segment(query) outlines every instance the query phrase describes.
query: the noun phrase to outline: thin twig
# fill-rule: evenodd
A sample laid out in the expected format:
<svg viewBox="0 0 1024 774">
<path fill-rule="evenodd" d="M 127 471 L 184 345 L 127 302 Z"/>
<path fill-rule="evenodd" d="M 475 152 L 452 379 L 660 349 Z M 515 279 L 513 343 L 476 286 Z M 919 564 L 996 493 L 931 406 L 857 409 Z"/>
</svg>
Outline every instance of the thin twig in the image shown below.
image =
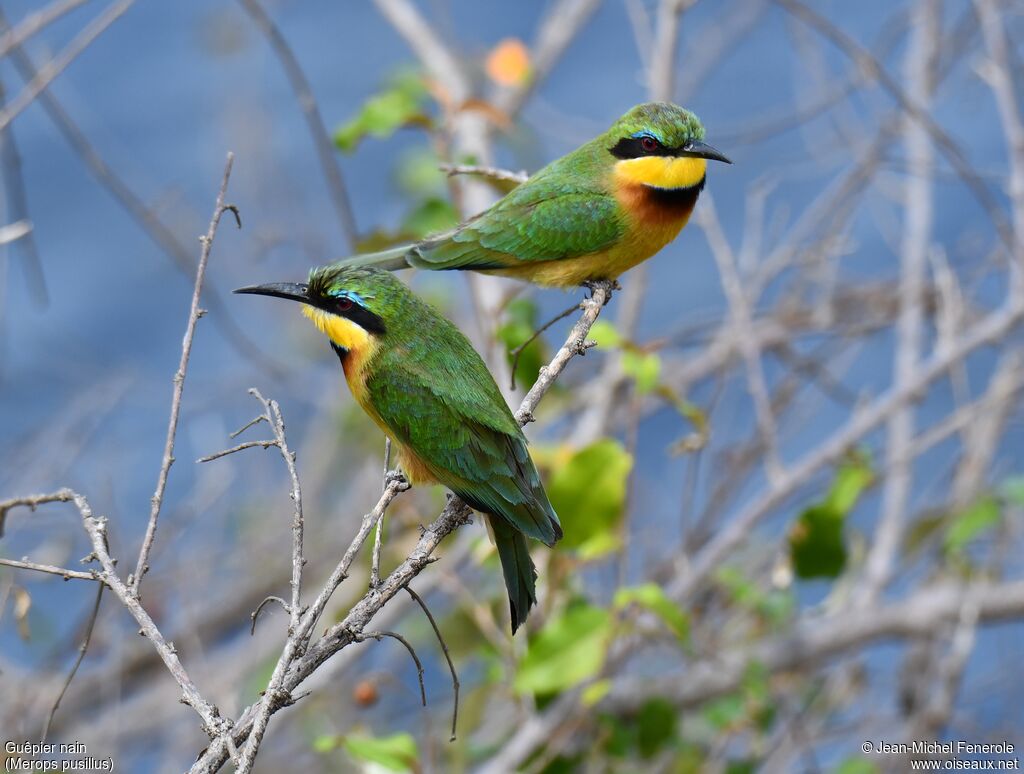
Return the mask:
<svg viewBox="0 0 1024 774">
<path fill-rule="evenodd" d="M 984 181 L 971 165 L 958 146 L 936 121 L 914 100 L 906 95 L 896 79 L 888 73 L 879 60 L 869 51 L 813 9 L 798 0 L 774 0 L 777 4 L 829 40 L 869 76 L 885 89 L 905 113 L 922 124 L 955 171 L 988 215 L 1007 250 L 1013 255 L 1016 241 L 1013 231 L 996 199 Z"/>
<path fill-rule="evenodd" d="M 380 584 L 380 561 L 382 548 L 384 517 L 386 513 L 382 512 L 381 519 L 376 523 L 373 549 L 371 561 L 370 588 L 374 588 Z M 392 444 L 390 437 L 385 436 L 384 466 L 382 487 L 386 490 L 389 478 Z"/>
<path fill-rule="evenodd" d="M 103 186 L 170 260 L 180 274 L 192 281 L 195 270 L 192 251 L 181 242 L 175 232 L 163 222 L 152 208 L 136 193 L 127 184 L 104 159 L 55 96 L 48 90 L 38 94 L 37 102 L 98 182 Z M 284 374 L 284 370 L 278 362 L 263 352 L 236 323 L 215 288 L 206 288 L 206 305 L 213 313 L 213 321 L 224 334 L 229 343 L 241 353 L 276 375 Z M 10 52 L 11 61 L 26 83 L 36 79 L 38 71 L 31 57 L 19 45 L 13 45 Z M 10 29 L 0 7 L 0 30 Z"/>
<path fill-rule="evenodd" d="M 456 741 L 456 735 L 460 690 L 460 682 L 446 642 L 431 612 L 423 600 L 410 586 L 406 584 L 405 590 L 420 607 L 428 619 L 441 647 L 449 667 L 453 686 L 454 698 L 450 742 Z"/>
<path fill-rule="evenodd" d="M 53 59 L 40 68 L 35 76 L 0 113 L 0 132 L 4 129 L 57 77 L 101 34 L 115 21 L 129 9 L 135 0 L 118 0 L 109 6 L 89 24 Z"/>
<path fill-rule="evenodd" d="M 542 368 L 535 383 L 524 398 L 515 416 L 520 425 L 524 425 L 534 420 L 533 413 L 540 401 L 573 357 L 584 354 L 588 348 L 586 337 L 598 317 L 603 306 L 610 300 L 615 283 L 608 281 L 594 282 L 592 295 L 580 303 L 583 313 L 571 330 L 567 339 L 548 365 Z"/>
<path fill-rule="evenodd" d="M 45 743 L 55 714 L 67 690 L 75 676 L 87 652 L 99 611 L 104 587 L 102 582 L 96 584 L 96 591 L 95 600 L 88 619 L 83 640 L 78 649 L 78 655 L 64 683 L 49 712 L 41 734 L 40 741 Z"/>
<path fill-rule="evenodd" d="M 0 565 L 14 568 L 40 572 L 59 576 L 66 580 L 71 579 L 93 581 L 97 580 L 96 575 L 90 572 L 77 571 L 62 567 L 52 565 L 36 563 L 25 559 L 21 560 L 16 560 L 0 558 Z"/>
<path fill-rule="evenodd" d="M 21 223 L 26 225 L 25 232 L 19 235 L 24 253 L 25 271 L 30 291 L 36 303 L 45 306 L 50 302 L 41 260 L 30 221 L 26 190 L 21 158 L 12 126 L 0 131 L 0 162 L 3 168 L 4 183 L 7 202 L 7 218 L 12 224 Z M 6 100 L 4 84 L 0 81 L 0 109 Z"/>
<path fill-rule="evenodd" d="M 357 641 L 368 638 L 372 638 L 379 642 L 383 637 L 390 637 L 400 642 L 407 649 L 415 664 L 418 675 L 418 680 L 421 696 L 421 705 L 425 707 L 427 706 L 424 678 L 424 668 L 412 645 L 401 635 L 395 632 L 389 631 L 377 631 L 373 632 L 365 632 L 358 637 Z"/>
<path fill-rule="evenodd" d="M 22 496 L 0 501 L 0 537 L 3 536 L 6 517 L 9 511 L 18 507 L 26 507 L 33 511 L 40 505 L 53 502 L 71 502 L 74 494 L 66 488 L 53 493 Z"/>
<path fill-rule="evenodd" d="M 284 69 L 307 123 L 342 231 L 349 248 L 354 247 L 357 237 L 357 229 L 347 189 L 340 169 L 337 155 L 326 128 L 311 87 L 292 49 L 278 27 L 257 0 L 238 0 L 242 6 L 257 26 L 263 31 Z"/>
<path fill-rule="evenodd" d="M 578 303 L 572 305 L 545 323 L 539 328 L 535 330 L 529 338 L 509 352 L 512 358 L 511 363 L 511 376 L 510 389 L 514 391 L 516 387 L 515 379 L 519 361 L 522 354 L 525 349 L 542 334 L 553 325 L 568 316 L 582 306 Z"/>
<path fill-rule="evenodd" d="M 525 171 L 513 171 L 495 167 L 474 165 L 442 163 L 438 167 L 450 177 L 458 175 L 475 175 L 499 181 L 521 184 L 529 180 L 529 174 Z"/>
<path fill-rule="evenodd" d="M 897 338 L 894 362 L 894 386 L 902 387 L 912 380 L 917 370 L 924 331 L 923 300 L 933 217 L 933 154 L 927 130 L 908 115 L 904 120 L 904 143 L 910 168 L 904 191 L 904 232 L 900 251 L 901 261 L 899 292 L 900 312 L 896 332 Z M 880 516 L 873 532 L 874 540 L 865 562 L 864 577 L 858 587 L 855 604 L 870 607 L 889 580 L 902 536 L 913 480 L 913 461 L 906 457 L 913 440 L 915 420 L 913 405 L 905 404 L 895 410 L 887 423 L 887 471 Z M 941 26 L 941 12 L 935 0 L 923 0 L 916 6 L 906 58 L 904 78 L 909 98 L 926 111 L 930 102 L 933 61 L 938 54 L 938 37 Z"/>
<path fill-rule="evenodd" d="M 250 635 L 254 635 L 257 620 L 262 610 L 269 602 L 278 602 L 284 610 L 290 614 L 291 610 L 290 605 L 281 598 L 277 596 L 270 595 L 264 598 L 256 608 L 250 615 L 251 621 Z"/>
<path fill-rule="evenodd" d="M 90 0 L 57 0 L 49 5 L 23 18 L 16 27 L 6 30 L 0 37 L 0 58 L 6 57 L 13 48 L 18 47 L 45 28 L 71 11 L 84 4 Z"/>
<path fill-rule="evenodd" d="M 130 584 L 133 593 L 138 596 L 141 581 L 148 568 L 148 559 L 155 537 L 158 520 L 163 501 L 170 468 L 174 461 L 174 447 L 180 408 L 192 344 L 198 320 L 203 313 L 199 306 L 206 268 L 221 217 L 226 211 L 231 211 L 240 229 L 241 223 L 237 208 L 224 202 L 234 158 L 233 153 L 228 152 L 221 184 L 211 220 L 205 236 L 201 238 L 202 247 L 198 264 L 188 320 L 182 344 L 182 350 L 178 368 L 174 376 L 170 414 L 162 461 L 154 494 L 151 501 L 151 509 L 145 535 Z"/>
<path fill-rule="evenodd" d="M 257 447 L 265 449 L 280 446 L 276 440 L 262 440 L 258 441 L 252 441 L 244 442 L 233 447 L 216 452 L 197 459 L 197 463 L 206 463 L 249 448 L 253 448 Z"/>
</svg>

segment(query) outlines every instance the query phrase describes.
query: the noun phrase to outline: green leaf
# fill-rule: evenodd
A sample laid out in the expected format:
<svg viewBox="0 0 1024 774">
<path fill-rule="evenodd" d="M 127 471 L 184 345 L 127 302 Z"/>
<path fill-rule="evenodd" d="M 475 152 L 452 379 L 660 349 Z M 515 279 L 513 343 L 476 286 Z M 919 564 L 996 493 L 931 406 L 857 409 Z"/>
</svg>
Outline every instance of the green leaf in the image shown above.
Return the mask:
<svg viewBox="0 0 1024 774">
<path fill-rule="evenodd" d="M 565 536 L 559 545 L 592 556 L 599 554 L 589 544 L 594 540 L 605 553 L 615 545 L 608 537 L 615 534 L 624 510 L 628 476 L 632 467 L 632 459 L 619 442 L 612 439 L 603 439 L 574 453 L 567 463 L 557 468 L 549 478 L 547 489 L 550 500 L 563 525 Z"/>
<path fill-rule="evenodd" d="M 608 693 L 613 685 L 610 679 L 603 679 L 596 681 L 589 685 L 582 691 L 580 699 L 582 705 L 586 707 L 592 707 L 601 701 Z"/>
<path fill-rule="evenodd" d="M 450 202 L 440 197 L 431 197 L 423 201 L 404 218 L 401 229 L 404 234 L 413 239 L 417 239 L 450 229 L 458 224 L 458 214 Z"/>
<path fill-rule="evenodd" d="M 706 705 L 703 711 L 704 718 L 715 728 L 719 730 L 724 730 L 736 725 L 746 717 L 746 706 L 744 698 L 740 692 L 733 692 L 713 700 Z"/>
<path fill-rule="evenodd" d="M 835 578 L 841 573 L 845 566 L 847 555 L 843 534 L 844 516 L 825 506 L 815 506 L 805 510 L 790 533 L 790 555 L 796 575 L 800 578 L 807 579 L 824 577 Z"/>
<path fill-rule="evenodd" d="M 508 304 L 505 312 L 506 322 L 496 331 L 497 338 L 506 346 L 506 357 L 510 367 L 513 361 L 512 350 L 521 346 L 532 336 L 537 328 L 536 320 L 538 312 L 536 304 L 531 299 L 517 299 Z M 544 343 L 541 337 L 540 336 L 524 348 L 520 354 L 515 375 L 517 385 L 527 387 L 535 382 L 541 367 L 546 360 Z"/>
<path fill-rule="evenodd" d="M 971 542 L 993 528 L 999 523 L 1001 515 L 999 503 L 993 496 L 984 496 L 960 513 L 955 516 L 945 535 L 944 544 L 947 553 L 953 554 L 962 553 Z"/>
<path fill-rule="evenodd" d="M 637 395 L 646 395 L 653 391 L 658 385 L 661 369 L 661 358 L 655 353 L 648 353 L 632 350 L 624 350 L 622 357 L 622 366 L 625 373 L 635 380 Z"/>
<path fill-rule="evenodd" d="M 621 345 L 622 340 L 621 336 L 612 323 L 604 320 L 599 320 L 594 323 L 589 332 L 587 338 L 596 342 L 599 347 L 614 348 Z"/>
<path fill-rule="evenodd" d="M 323 734 L 316 737 L 313 741 L 313 750 L 318 753 L 325 753 L 330 752 L 337 748 L 339 744 L 339 738 L 335 735 L 327 734 Z"/>
<path fill-rule="evenodd" d="M 334 139 L 335 146 L 345 152 L 352 152 L 365 137 L 387 138 L 401 127 L 412 124 L 429 125 L 430 121 L 423 111 L 428 93 L 421 77 L 408 73 L 394 77 L 384 89 L 364 102 L 356 116 L 336 129 Z"/>
<path fill-rule="evenodd" d="M 874 475 L 868 460 L 859 455 L 855 455 L 849 460 L 841 465 L 838 471 L 834 482 L 825 502 L 827 507 L 844 516 L 853 508 L 863 491 L 872 483 Z"/>
<path fill-rule="evenodd" d="M 666 595 L 661 587 L 653 583 L 648 583 L 638 586 L 620 588 L 616 593 L 614 599 L 615 608 L 621 608 L 633 603 L 637 604 L 658 616 L 680 641 L 686 641 L 689 631 L 689 623 L 687 615 L 675 605 Z"/>
<path fill-rule="evenodd" d="M 350 756 L 359 761 L 374 763 L 390 771 L 403 772 L 415 770 L 418 758 L 417 744 L 409 733 L 399 733 L 391 736 L 378 738 L 358 735 L 349 735 L 343 738 L 342 745 Z"/>
<path fill-rule="evenodd" d="M 657 697 L 648 700 L 640 708 L 637 719 L 638 731 L 637 745 L 642 758 L 650 759 L 675 737 L 678 723 L 678 718 L 676 709 L 667 699 Z"/>
<path fill-rule="evenodd" d="M 584 603 L 578 603 L 569 607 L 562 616 L 550 621 L 529 644 L 525 655 L 520 663 L 514 683 L 515 690 L 520 693 L 551 694 L 574 686 L 597 674 L 603 664 L 607 645 L 611 634 L 612 619 L 609 611 Z"/>
<path fill-rule="evenodd" d="M 844 529 L 846 518 L 863 492 L 873 482 L 873 473 L 865 457 L 857 453 L 841 465 L 829 491 L 822 501 L 805 509 L 791 529 L 789 537 L 790 555 L 796 575 L 801 578 L 835 578 L 844 570 L 847 557 L 844 535 Z"/>
<path fill-rule="evenodd" d="M 433 151 L 427 147 L 419 147 L 402 154 L 395 168 L 396 181 L 402 192 L 416 198 L 435 196 L 445 193 L 446 188 L 445 183 L 446 175 L 440 168 L 441 161 Z"/>
</svg>

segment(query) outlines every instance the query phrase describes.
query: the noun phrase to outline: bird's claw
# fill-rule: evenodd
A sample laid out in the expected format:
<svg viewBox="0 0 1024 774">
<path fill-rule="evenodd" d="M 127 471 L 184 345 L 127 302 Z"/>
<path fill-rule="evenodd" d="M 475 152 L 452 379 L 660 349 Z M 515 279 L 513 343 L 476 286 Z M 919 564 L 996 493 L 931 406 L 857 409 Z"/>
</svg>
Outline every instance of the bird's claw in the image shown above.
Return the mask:
<svg viewBox="0 0 1024 774">
<path fill-rule="evenodd" d="M 605 306 L 611 299 L 611 295 L 613 291 L 618 291 L 623 288 L 617 280 L 589 280 L 581 283 L 581 287 L 589 291 L 589 296 L 587 296 L 587 300 L 593 299 L 595 291 L 598 285 L 606 285 L 609 291 L 604 301 Z"/>
<path fill-rule="evenodd" d="M 388 470 L 385 476 L 385 486 L 395 483 L 409 487 L 409 481 L 403 472 L 399 469 Z"/>
</svg>

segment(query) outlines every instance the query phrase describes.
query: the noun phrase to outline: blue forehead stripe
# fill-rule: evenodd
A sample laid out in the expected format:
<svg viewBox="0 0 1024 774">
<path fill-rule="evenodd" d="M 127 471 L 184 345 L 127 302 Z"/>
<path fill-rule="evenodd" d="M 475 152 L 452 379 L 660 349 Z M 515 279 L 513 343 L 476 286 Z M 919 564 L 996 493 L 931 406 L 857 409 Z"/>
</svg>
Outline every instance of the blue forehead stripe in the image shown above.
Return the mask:
<svg viewBox="0 0 1024 774">
<path fill-rule="evenodd" d="M 365 299 L 356 292 L 343 289 L 338 290 L 332 290 L 329 294 L 336 298 L 349 298 L 354 302 L 362 306 L 366 306 Z"/>
<path fill-rule="evenodd" d="M 631 137 L 637 139 L 644 137 L 651 137 L 663 143 L 663 141 L 661 137 L 655 133 L 649 130 L 641 130 L 632 134 Z"/>
</svg>

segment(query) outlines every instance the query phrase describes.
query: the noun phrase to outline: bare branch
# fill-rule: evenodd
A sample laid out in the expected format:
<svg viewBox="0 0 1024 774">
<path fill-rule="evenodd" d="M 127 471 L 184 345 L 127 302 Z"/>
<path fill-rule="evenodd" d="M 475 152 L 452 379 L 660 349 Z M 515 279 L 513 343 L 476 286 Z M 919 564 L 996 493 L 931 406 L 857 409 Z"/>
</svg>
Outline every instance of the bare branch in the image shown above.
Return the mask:
<svg viewBox="0 0 1024 774">
<path fill-rule="evenodd" d="M 246 449 L 259 447 L 265 449 L 280 446 L 276 440 L 261 440 L 244 442 L 233 447 L 213 453 L 197 459 L 197 463 L 205 463 L 242 451 Z"/>
<path fill-rule="evenodd" d="M 845 611 L 829 617 L 812 621 L 795 632 L 770 639 L 751 648 L 715 654 L 714 658 L 695 664 L 678 675 L 663 675 L 657 679 L 657 693 L 670 698 L 678 707 L 690 707 L 735 689 L 751 663 L 758 663 L 771 673 L 804 670 L 870 642 L 890 638 L 913 638 L 932 635 L 942 625 L 963 620 L 964 610 L 968 611 L 968 628 L 972 621 L 994 623 L 1024 615 L 1024 581 L 1014 581 L 998 584 L 984 584 L 966 589 L 959 585 L 941 585 L 917 591 L 902 601 L 855 613 Z M 622 710 L 651 695 L 652 684 L 648 678 L 628 678 L 618 682 L 601 706 L 610 710 Z"/>
<path fill-rule="evenodd" d="M 512 357 L 510 370 L 511 376 L 510 389 L 516 390 L 515 377 L 520 358 L 524 350 L 542 334 L 553 325 L 571 314 L 575 311 L 580 308 L 580 304 L 573 304 L 549 320 L 536 330 L 523 342 L 509 352 Z"/>
<path fill-rule="evenodd" d="M 904 203 L 906 215 L 901 253 L 900 304 L 894 372 L 894 384 L 898 389 L 913 380 L 918 364 L 923 333 L 923 300 L 933 213 L 931 168 L 933 157 L 927 130 L 908 115 L 904 121 L 904 141 L 910 168 L 906 184 Z M 870 605 L 888 581 L 901 537 L 912 483 L 912 461 L 906 456 L 914 435 L 914 408 L 906 403 L 895 410 L 888 421 L 887 460 L 887 476 L 880 518 L 874 531 L 874 542 L 866 560 L 863 583 L 858 590 L 858 604 Z M 931 73 L 937 50 L 941 14 L 934 0 L 922 0 L 917 5 L 906 62 L 907 95 L 924 110 L 929 104 L 931 89 Z"/>
<path fill-rule="evenodd" d="M 182 351 L 178 368 L 174 376 L 170 414 L 162 461 L 154 494 L 151 503 L 151 509 L 146 531 L 134 573 L 130 580 L 132 592 L 137 596 L 142 578 L 148 569 L 148 558 L 154 541 L 170 468 L 174 461 L 174 447 L 183 389 L 197 323 L 203 313 L 199 306 L 206 268 L 221 217 L 227 210 L 233 213 L 240 229 L 241 225 L 237 209 L 232 205 L 224 203 L 234 157 L 232 153 L 228 152 L 224 171 L 213 214 L 205 236 L 200 239 L 202 244 L 188 320 L 182 344 Z"/>
<path fill-rule="evenodd" d="M 535 383 L 528 392 L 516 414 L 516 418 L 522 426 L 533 421 L 533 413 L 540 401 L 573 357 L 585 354 L 587 348 L 586 337 L 598 317 L 603 306 L 609 301 L 616 283 L 605 281 L 594 283 L 592 295 L 580 303 L 583 313 L 571 330 L 567 339 L 548 365 L 542 368 Z"/>
<path fill-rule="evenodd" d="M 95 600 L 86 624 L 83 640 L 78 649 L 78 655 L 49 712 L 41 734 L 40 741 L 45 743 L 54 717 L 67 690 L 75 676 L 87 652 L 99 611 L 104 587 L 104 583 L 97 583 Z"/>
<path fill-rule="evenodd" d="M 70 502 L 73 498 L 73 492 L 68 489 L 62 489 L 54 493 L 31 495 L 13 498 L 0 502 L 0 537 L 3 536 L 5 521 L 8 512 L 17 507 L 27 507 L 33 511 L 40 505 L 53 502 Z"/>
<path fill-rule="evenodd" d="M 57 77 L 101 34 L 115 21 L 128 10 L 135 0 L 116 0 L 79 33 L 56 57 L 41 68 L 36 75 L 28 84 L 0 113 L 0 132 L 4 129 Z"/>
<path fill-rule="evenodd" d="M 81 580 L 93 581 L 97 580 L 96 575 L 90 572 L 77 571 L 62 567 L 32 562 L 26 559 L 16 560 L 0 558 L 0 565 L 20 569 L 35 571 L 59 576 L 66 580 L 74 579 Z"/>
<path fill-rule="evenodd" d="M 246 12 L 265 35 L 284 69 L 307 123 L 327 184 L 339 223 L 349 248 L 354 248 L 358 233 L 348 193 L 339 165 L 338 159 L 310 85 L 291 47 L 269 15 L 257 0 L 238 0 Z"/>
<path fill-rule="evenodd" d="M 71 11 L 85 4 L 89 0 L 56 0 L 49 5 L 25 17 L 15 28 L 4 31 L 0 36 L 0 58 L 6 57 L 12 49 L 20 46 L 26 41 Z"/>
<path fill-rule="evenodd" d="M 190 280 L 194 278 L 195 268 L 191 252 L 138 194 L 134 192 L 104 159 L 53 94 L 47 90 L 38 95 L 37 101 L 98 182 L 103 186 L 169 258 L 176 269 Z M 274 374 L 284 373 L 282 367 L 259 348 L 234 321 L 214 287 L 206 289 L 206 304 L 213 313 L 213 320 L 231 344 L 241 353 L 257 362 Z M 32 83 L 38 76 L 38 71 L 30 56 L 19 45 L 13 45 L 10 52 L 12 63 L 23 79 Z M 9 29 L 0 8 L 0 30 Z"/>
<path fill-rule="evenodd" d="M 380 563 L 383 535 L 384 513 L 382 512 L 381 518 L 377 523 L 375 527 L 374 541 L 371 564 L 370 583 L 371 588 L 376 587 L 380 582 Z M 389 478 L 392 446 L 391 437 L 385 437 L 384 469 L 382 486 L 386 490 Z"/>
<path fill-rule="evenodd" d="M 442 163 L 439 166 L 441 170 L 447 173 L 449 177 L 459 175 L 475 175 L 503 182 L 511 182 L 519 184 L 526 182 L 529 178 L 529 174 L 524 171 L 517 172 L 495 167 L 472 165 Z"/>
</svg>

